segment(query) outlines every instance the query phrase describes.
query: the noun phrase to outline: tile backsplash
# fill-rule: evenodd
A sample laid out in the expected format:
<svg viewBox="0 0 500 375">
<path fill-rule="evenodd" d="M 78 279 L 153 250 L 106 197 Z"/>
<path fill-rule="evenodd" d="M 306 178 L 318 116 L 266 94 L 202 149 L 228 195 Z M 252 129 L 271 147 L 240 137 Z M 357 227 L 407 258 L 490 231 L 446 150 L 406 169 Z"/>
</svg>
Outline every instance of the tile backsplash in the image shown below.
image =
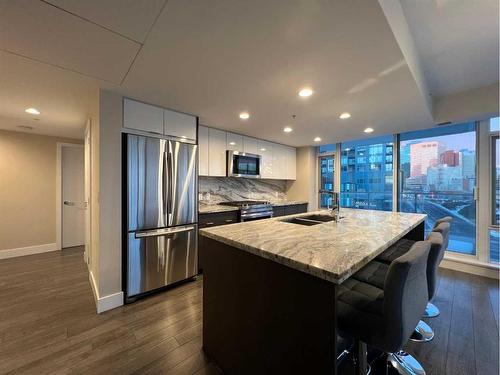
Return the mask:
<svg viewBox="0 0 500 375">
<path fill-rule="evenodd" d="M 199 177 L 199 189 L 200 203 L 213 204 L 224 201 L 249 200 L 265 200 L 273 202 L 286 200 L 286 180 L 249 179 L 245 178 L 217 177 Z"/>
</svg>

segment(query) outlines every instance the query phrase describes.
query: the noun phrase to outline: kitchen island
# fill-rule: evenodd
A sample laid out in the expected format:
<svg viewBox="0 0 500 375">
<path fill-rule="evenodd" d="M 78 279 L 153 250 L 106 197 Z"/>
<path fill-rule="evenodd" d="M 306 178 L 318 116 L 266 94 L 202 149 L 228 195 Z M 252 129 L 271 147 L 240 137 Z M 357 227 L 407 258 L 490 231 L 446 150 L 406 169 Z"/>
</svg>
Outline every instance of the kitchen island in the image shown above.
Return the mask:
<svg viewBox="0 0 500 375">
<path fill-rule="evenodd" d="M 328 211 L 323 211 L 224 226 L 201 230 L 200 234 L 206 237 L 206 249 L 204 258 L 203 345 L 205 351 L 227 374 L 274 373 L 336 373 L 337 332 L 336 321 L 336 298 L 337 286 L 402 237 L 418 240 L 424 239 L 424 223 L 426 215 L 350 209 L 341 209 L 341 222 L 331 221 L 309 226 L 292 223 L 289 219 L 313 215 L 328 215 Z"/>
</svg>

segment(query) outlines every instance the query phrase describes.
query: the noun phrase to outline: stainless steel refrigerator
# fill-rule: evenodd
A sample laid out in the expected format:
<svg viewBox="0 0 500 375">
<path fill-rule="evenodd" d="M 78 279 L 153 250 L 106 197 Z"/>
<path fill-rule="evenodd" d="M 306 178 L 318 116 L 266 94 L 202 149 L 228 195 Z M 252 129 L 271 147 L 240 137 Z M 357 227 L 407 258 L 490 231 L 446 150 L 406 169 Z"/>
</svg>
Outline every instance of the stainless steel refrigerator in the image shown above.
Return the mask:
<svg viewBox="0 0 500 375">
<path fill-rule="evenodd" d="M 129 134 L 125 136 L 126 149 L 127 243 L 125 256 L 126 292 L 125 301 L 130 302 L 149 292 L 194 276 L 197 272 L 197 145 L 157 138 Z"/>
</svg>

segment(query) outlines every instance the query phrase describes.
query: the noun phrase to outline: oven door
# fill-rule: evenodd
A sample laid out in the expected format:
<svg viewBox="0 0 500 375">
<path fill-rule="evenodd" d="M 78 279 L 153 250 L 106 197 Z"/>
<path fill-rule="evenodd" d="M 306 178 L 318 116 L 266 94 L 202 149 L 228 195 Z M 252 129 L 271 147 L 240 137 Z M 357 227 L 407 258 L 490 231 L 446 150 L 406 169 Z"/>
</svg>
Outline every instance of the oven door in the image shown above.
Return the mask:
<svg viewBox="0 0 500 375">
<path fill-rule="evenodd" d="M 273 212 L 271 211 L 266 211 L 264 212 L 258 212 L 245 214 L 241 214 L 240 218 L 240 222 L 245 222 L 263 219 L 273 218 Z"/>
<path fill-rule="evenodd" d="M 261 155 L 259 155 L 229 150 L 227 150 L 227 177 L 239 177 L 260 178 Z"/>
</svg>

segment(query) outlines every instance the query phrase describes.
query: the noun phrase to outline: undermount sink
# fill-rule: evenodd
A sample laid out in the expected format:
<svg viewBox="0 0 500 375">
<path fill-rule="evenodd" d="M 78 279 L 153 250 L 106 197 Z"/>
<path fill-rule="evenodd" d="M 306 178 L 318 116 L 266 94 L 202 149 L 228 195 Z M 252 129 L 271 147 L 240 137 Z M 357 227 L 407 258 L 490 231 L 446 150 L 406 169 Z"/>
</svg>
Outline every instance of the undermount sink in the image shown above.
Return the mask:
<svg viewBox="0 0 500 375">
<path fill-rule="evenodd" d="M 307 219 L 297 218 L 293 218 L 289 219 L 281 220 L 283 222 L 297 224 L 301 225 L 310 226 L 315 225 L 323 223 L 319 221 L 305 220 Z"/>
<path fill-rule="evenodd" d="M 330 215 L 312 214 L 314 215 L 302 216 L 298 219 L 312 220 L 313 221 L 323 222 L 327 222 L 335 220 L 336 219 L 332 216 Z"/>
<path fill-rule="evenodd" d="M 336 219 L 332 216 L 328 215 L 313 214 L 313 215 L 302 216 L 300 217 L 296 217 L 289 219 L 285 219 L 281 221 L 284 222 L 302 225 L 309 226 L 317 225 L 322 223 L 332 221 Z"/>
</svg>

